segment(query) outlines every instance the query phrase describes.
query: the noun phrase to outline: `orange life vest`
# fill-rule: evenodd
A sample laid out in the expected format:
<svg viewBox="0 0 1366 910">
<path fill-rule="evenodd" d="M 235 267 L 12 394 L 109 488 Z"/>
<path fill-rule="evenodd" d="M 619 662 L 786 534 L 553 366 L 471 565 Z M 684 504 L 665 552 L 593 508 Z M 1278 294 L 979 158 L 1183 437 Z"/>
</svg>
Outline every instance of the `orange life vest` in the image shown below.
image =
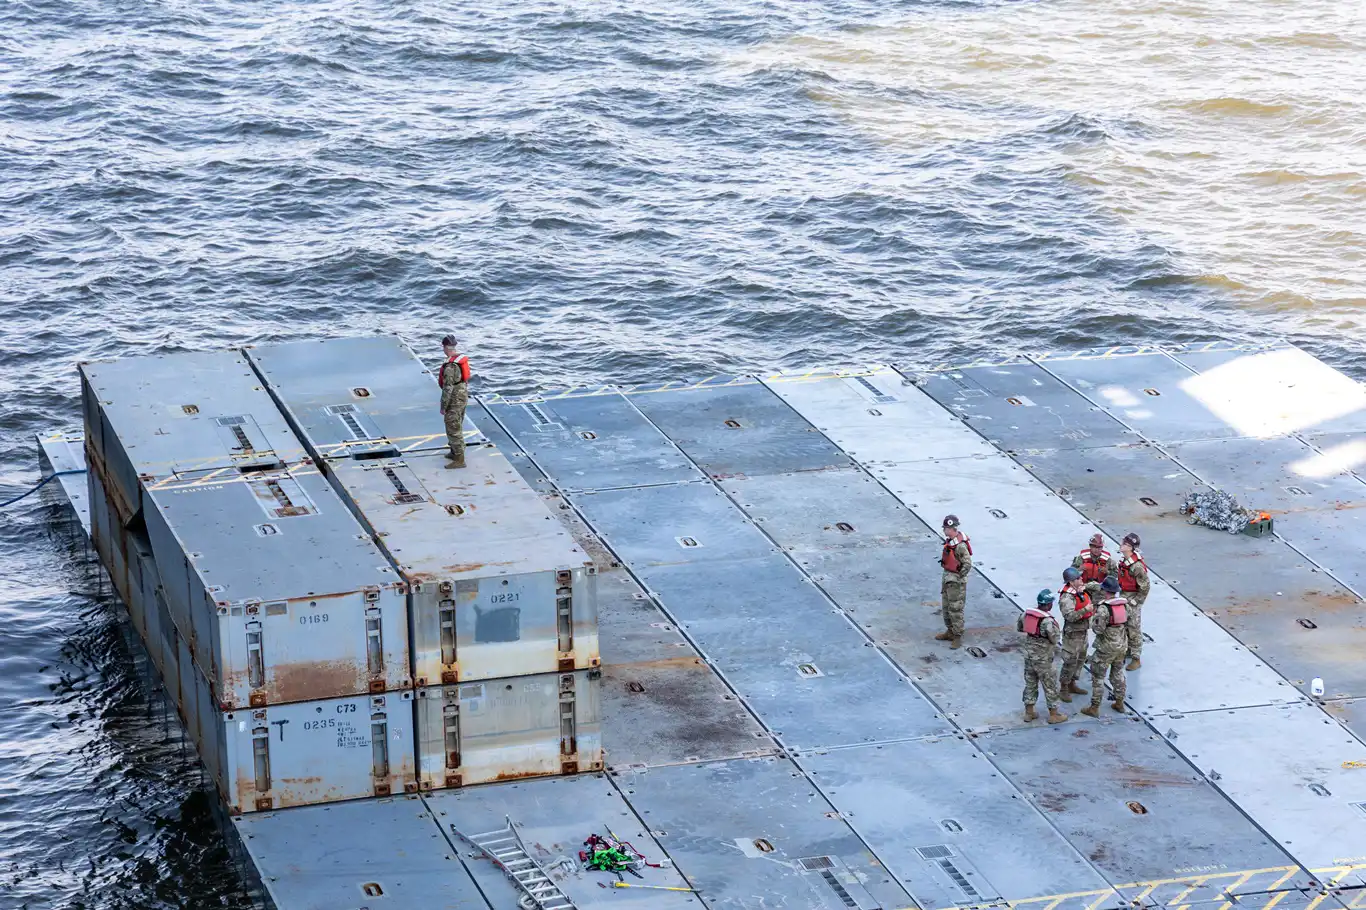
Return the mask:
<svg viewBox="0 0 1366 910">
<path fill-rule="evenodd" d="M 1134 592 L 1138 591 L 1140 587 L 1138 582 L 1131 572 L 1130 567 L 1133 563 L 1126 558 L 1120 562 L 1118 569 L 1118 582 L 1122 591 Z M 1146 564 L 1140 555 L 1136 561 L 1146 569 Z"/>
<path fill-rule="evenodd" d="M 1114 597 L 1103 602 L 1109 607 L 1110 615 L 1109 625 L 1113 627 L 1125 625 L 1127 621 L 1127 601 L 1121 597 Z"/>
<path fill-rule="evenodd" d="M 438 377 L 439 384 L 444 388 L 445 382 L 445 373 L 448 366 L 455 364 L 459 366 L 461 375 L 460 382 L 468 382 L 471 376 L 471 372 L 468 359 L 466 355 L 459 355 L 448 360 L 441 365 Z"/>
<path fill-rule="evenodd" d="M 941 566 L 947 571 L 957 573 L 962 566 L 956 554 L 956 547 L 960 542 L 967 546 L 968 554 L 972 554 L 970 542 L 966 535 L 954 540 L 945 540 L 943 547 L 943 554 L 941 558 Z"/>
<path fill-rule="evenodd" d="M 1045 618 L 1049 618 L 1051 614 L 1045 611 L 1039 610 L 1035 608 L 1028 608 L 1025 612 L 1023 623 L 1024 630 L 1027 635 L 1040 638 L 1046 637 L 1042 631 L 1042 622 Z"/>
<path fill-rule="evenodd" d="M 1059 592 L 1059 600 L 1063 594 L 1070 594 L 1076 600 L 1077 606 L 1076 611 L 1068 617 L 1083 620 L 1089 620 L 1094 614 L 1094 605 L 1088 592 L 1084 591 L 1075 592 L 1065 586 Z"/>
<path fill-rule="evenodd" d="M 1083 583 L 1100 582 L 1104 578 L 1112 557 L 1108 551 L 1102 550 L 1101 555 L 1098 559 L 1093 556 L 1089 548 L 1081 550 L 1082 565 L 1081 570 Z"/>
</svg>

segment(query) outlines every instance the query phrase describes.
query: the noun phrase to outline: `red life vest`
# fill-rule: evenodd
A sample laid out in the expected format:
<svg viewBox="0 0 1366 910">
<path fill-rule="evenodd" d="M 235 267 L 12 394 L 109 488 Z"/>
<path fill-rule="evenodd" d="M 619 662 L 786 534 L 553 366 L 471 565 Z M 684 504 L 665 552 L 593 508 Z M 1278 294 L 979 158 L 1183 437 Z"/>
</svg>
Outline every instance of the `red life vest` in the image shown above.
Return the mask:
<svg viewBox="0 0 1366 910">
<path fill-rule="evenodd" d="M 1032 637 L 1046 637 L 1042 632 L 1042 621 L 1051 616 L 1048 612 L 1029 607 L 1025 612 L 1023 623 L 1024 630 L 1026 634 Z"/>
<path fill-rule="evenodd" d="M 1102 550 L 1099 560 L 1093 556 L 1089 548 L 1081 550 L 1082 565 L 1081 570 L 1083 583 L 1100 582 L 1104 578 L 1112 557 L 1108 551 Z"/>
<path fill-rule="evenodd" d="M 445 373 L 448 366 L 455 364 L 459 366 L 461 375 L 460 382 L 468 382 L 471 376 L 471 372 L 467 356 L 462 354 L 448 360 L 441 365 L 438 376 L 439 384 L 444 388 Z"/>
<path fill-rule="evenodd" d="M 1120 562 L 1118 569 L 1118 582 L 1122 591 L 1135 592 L 1139 590 L 1139 585 L 1137 580 L 1132 574 L 1130 568 L 1133 562 L 1126 558 Z M 1147 570 L 1146 564 L 1140 555 L 1137 560 Z"/>
<path fill-rule="evenodd" d="M 1089 620 L 1094 614 L 1094 605 L 1087 591 L 1075 592 L 1065 587 L 1059 591 L 1059 600 L 1063 594 L 1070 594 L 1076 601 L 1077 607 L 1075 612 L 1068 617 L 1083 620 Z"/>
<path fill-rule="evenodd" d="M 1110 613 L 1109 625 L 1113 627 L 1125 625 L 1127 621 L 1127 601 L 1121 597 L 1115 597 L 1105 601 L 1105 604 L 1109 607 Z"/>
<path fill-rule="evenodd" d="M 945 540 L 943 547 L 943 554 L 941 558 L 941 566 L 947 571 L 957 573 L 962 566 L 956 554 L 956 546 L 960 542 L 967 546 L 968 554 L 972 554 L 970 542 L 966 535 L 954 540 Z"/>
</svg>

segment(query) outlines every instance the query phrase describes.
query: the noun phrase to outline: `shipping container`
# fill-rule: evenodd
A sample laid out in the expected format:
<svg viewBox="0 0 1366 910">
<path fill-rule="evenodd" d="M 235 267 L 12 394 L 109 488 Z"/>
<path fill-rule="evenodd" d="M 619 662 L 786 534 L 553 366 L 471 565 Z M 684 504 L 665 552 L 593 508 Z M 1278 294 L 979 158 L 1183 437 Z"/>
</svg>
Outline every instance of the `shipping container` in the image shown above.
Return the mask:
<svg viewBox="0 0 1366 910">
<path fill-rule="evenodd" d="M 132 521 L 142 508 L 142 488 L 145 480 L 204 470 L 256 469 L 297 462 L 303 455 L 301 446 L 253 370 L 238 351 L 164 355 L 125 360 L 81 364 L 88 469 L 103 481 L 113 516 L 124 525 Z"/>
<path fill-rule="evenodd" d="M 159 574 L 149 540 L 143 528 L 125 532 L 129 556 L 129 591 L 124 601 L 134 626 L 142 640 L 147 642 L 147 611 L 154 607 L 154 593 L 160 582 Z"/>
<path fill-rule="evenodd" d="M 199 751 L 230 811 L 236 814 L 414 791 L 417 787 L 413 731 L 414 716 L 412 690 L 213 713 L 200 719 Z M 197 686 L 208 687 L 201 674 L 196 674 Z M 210 702 L 200 693 L 198 704 Z"/>
<path fill-rule="evenodd" d="M 423 790 L 449 788 L 494 781 L 602 770 L 604 760 L 600 726 L 601 671 L 585 670 L 571 673 L 553 673 L 429 687 L 418 690 L 417 711 L 418 767 Z"/>
<path fill-rule="evenodd" d="M 216 701 L 222 710 L 404 689 L 411 687 L 406 589 L 386 559 L 328 483 L 311 464 L 284 471 L 205 473 L 152 482 L 147 487 L 146 522 L 169 612 L 200 669 L 211 680 Z"/>
<path fill-rule="evenodd" d="M 270 345 L 246 349 L 246 354 L 300 436 L 318 457 L 335 458 L 440 450 L 447 448 L 444 420 L 439 410 L 440 391 L 435 373 L 427 369 L 402 340 L 392 335 Z M 467 417 L 465 424 L 466 440 L 472 445 L 487 441 Z"/>
<path fill-rule="evenodd" d="M 418 686 L 593 668 L 599 665 L 596 568 L 541 499 L 493 446 L 469 449 L 466 469 L 450 470 L 442 453 L 332 462 L 328 467 L 339 489 L 393 561 L 410 591 L 414 671 Z"/>
</svg>

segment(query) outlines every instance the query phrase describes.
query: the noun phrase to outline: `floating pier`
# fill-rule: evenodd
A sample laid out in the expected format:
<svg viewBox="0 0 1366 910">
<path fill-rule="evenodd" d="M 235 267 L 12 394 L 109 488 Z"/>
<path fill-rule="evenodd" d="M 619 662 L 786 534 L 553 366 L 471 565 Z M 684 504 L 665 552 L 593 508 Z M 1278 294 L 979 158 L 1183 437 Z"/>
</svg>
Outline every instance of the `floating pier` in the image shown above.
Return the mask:
<svg viewBox="0 0 1366 910">
<path fill-rule="evenodd" d="M 280 578 L 275 615 L 263 601 L 260 623 L 301 611 L 327 578 L 354 628 L 338 637 L 366 643 L 368 610 L 406 612 L 408 637 L 384 627 L 382 658 L 361 647 L 329 681 L 328 695 L 354 704 L 364 759 L 336 764 L 341 791 L 319 795 L 300 783 L 294 809 L 224 796 L 251 866 L 278 910 L 347 907 L 517 908 L 520 894 L 494 862 L 454 833 L 496 831 L 510 818 L 529 853 L 577 908 L 947 908 L 1358 910 L 1366 906 L 1366 460 L 1366 388 L 1293 346 L 1127 349 L 916 371 L 884 367 L 478 398 L 469 407 L 470 468 L 434 471 L 442 445 L 432 378 L 396 340 L 370 337 L 195 356 L 223 365 L 214 415 L 255 419 L 204 430 L 202 449 L 250 440 L 251 462 L 175 461 L 176 409 L 192 403 L 182 375 L 159 375 L 148 358 L 86 368 L 86 415 L 102 413 L 101 372 L 122 370 L 144 384 L 140 426 L 165 430 L 140 457 L 110 456 L 126 433 L 112 416 L 94 445 L 69 432 L 41 439 L 46 470 L 77 468 L 94 451 L 92 478 L 58 478 L 97 544 L 123 536 L 130 546 L 99 549 L 158 668 L 211 661 L 211 689 L 240 713 L 314 710 L 287 698 L 290 682 L 208 635 L 167 637 L 179 620 L 235 629 L 236 616 L 173 603 L 159 549 L 152 587 L 137 514 L 163 502 L 179 549 L 214 554 L 211 570 L 188 558 L 191 593 L 255 572 Z M 1144 609 L 1144 667 L 1128 675 L 1128 711 L 1051 726 L 1022 720 L 1018 615 L 1098 530 L 1114 550 L 1125 532 L 1139 532 L 1154 584 Z M 939 522 L 952 511 L 975 547 L 962 650 L 932 640 L 939 629 Z M 502 621 L 426 589 L 470 580 L 454 566 L 505 562 L 505 575 L 473 569 L 482 612 L 504 576 L 543 578 L 515 642 Z M 1178 510 L 1185 493 L 1217 487 L 1274 516 L 1275 534 L 1257 538 L 1192 526 Z M 584 839 L 610 831 L 656 863 L 626 882 L 696 891 L 622 889 L 576 862 Z M 197 709 L 205 766 L 226 760 L 254 795 L 253 734 L 225 721 L 221 703 Z M 505 510 L 538 528 L 506 539 L 459 533 L 462 518 Z M 275 573 L 259 554 L 308 523 L 321 534 Z M 447 748 L 452 706 L 461 728 L 492 708 L 502 726 L 469 729 L 468 758 Z M 496 708 L 495 690 L 509 684 L 541 692 Z M 333 754 L 311 750 L 282 775 L 302 775 Z M 382 775 L 372 727 L 381 713 L 389 748 Z M 561 699 L 573 709 L 578 742 L 568 754 Z M 230 525 L 238 550 L 204 540 Z M 570 629 L 555 598 L 572 597 Z M 214 755 L 208 730 L 232 746 Z M 552 709 L 515 715 L 528 700 Z M 173 462 L 161 475 L 139 465 Z"/>
</svg>

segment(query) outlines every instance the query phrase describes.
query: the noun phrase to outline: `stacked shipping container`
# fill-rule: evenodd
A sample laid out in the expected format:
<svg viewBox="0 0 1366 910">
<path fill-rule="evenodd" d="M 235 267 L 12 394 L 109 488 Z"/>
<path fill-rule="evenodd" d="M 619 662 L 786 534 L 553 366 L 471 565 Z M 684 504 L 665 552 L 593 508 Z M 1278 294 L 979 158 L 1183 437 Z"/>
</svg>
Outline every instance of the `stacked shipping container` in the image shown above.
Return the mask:
<svg viewBox="0 0 1366 910">
<path fill-rule="evenodd" d="M 501 454 L 472 432 L 469 469 L 444 471 L 444 434 L 430 372 L 396 339 L 368 338 L 254 349 L 250 362 L 237 352 L 165 356 L 81 366 L 94 543 L 211 774 L 232 811 L 247 812 L 417 789 L 600 768 L 595 575 L 584 555 Z"/>
<path fill-rule="evenodd" d="M 596 574 L 591 562 L 507 460 L 467 422 L 467 468 L 446 469 L 446 437 L 434 377 L 398 338 L 370 337 L 251 348 L 247 353 L 292 425 L 359 520 L 372 533 L 407 587 L 416 693 L 420 786 L 425 789 L 601 768 Z"/>
</svg>

